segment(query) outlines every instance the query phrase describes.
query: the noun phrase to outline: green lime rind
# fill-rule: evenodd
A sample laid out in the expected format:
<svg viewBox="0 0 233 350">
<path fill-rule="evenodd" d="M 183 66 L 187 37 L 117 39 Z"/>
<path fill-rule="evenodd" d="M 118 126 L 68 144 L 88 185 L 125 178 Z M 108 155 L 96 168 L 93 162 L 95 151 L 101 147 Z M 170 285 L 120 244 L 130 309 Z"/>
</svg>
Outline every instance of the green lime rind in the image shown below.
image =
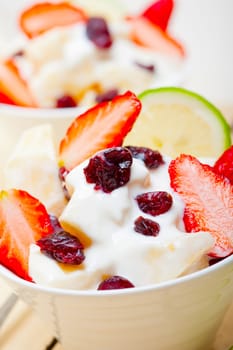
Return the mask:
<svg viewBox="0 0 233 350">
<path fill-rule="evenodd" d="M 153 88 L 146 90 L 139 94 L 138 97 L 141 101 L 143 107 L 143 101 L 151 95 L 168 94 L 173 94 L 173 96 L 179 96 L 182 98 L 186 97 L 190 100 L 194 100 L 199 103 L 200 107 L 207 109 L 214 117 L 220 127 L 222 131 L 222 146 L 224 150 L 231 146 L 232 142 L 231 137 L 231 129 L 228 123 L 223 115 L 218 108 L 205 98 L 195 92 L 179 87 L 168 86 L 168 87 Z"/>
</svg>

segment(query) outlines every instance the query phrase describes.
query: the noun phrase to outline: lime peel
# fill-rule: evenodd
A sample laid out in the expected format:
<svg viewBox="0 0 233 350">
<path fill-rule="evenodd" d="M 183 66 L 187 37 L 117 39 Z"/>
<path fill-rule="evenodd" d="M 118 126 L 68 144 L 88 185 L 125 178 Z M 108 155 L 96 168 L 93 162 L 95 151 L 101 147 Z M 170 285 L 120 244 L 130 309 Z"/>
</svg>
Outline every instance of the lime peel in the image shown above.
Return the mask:
<svg viewBox="0 0 233 350">
<path fill-rule="evenodd" d="M 143 92 L 138 96 L 142 103 L 142 111 L 132 130 L 125 139 L 125 144 L 143 146 L 161 150 L 164 153 L 173 157 L 183 153 L 188 153 L 196 156 L 211 157 L 217 157 L 227 148 L 231 145 L 231 129 L 221 112 L 210 102 L 202 96 L 192 91 L 178 87 L 162 87 L 160 88 L 150 89 Z"/>
</svg>

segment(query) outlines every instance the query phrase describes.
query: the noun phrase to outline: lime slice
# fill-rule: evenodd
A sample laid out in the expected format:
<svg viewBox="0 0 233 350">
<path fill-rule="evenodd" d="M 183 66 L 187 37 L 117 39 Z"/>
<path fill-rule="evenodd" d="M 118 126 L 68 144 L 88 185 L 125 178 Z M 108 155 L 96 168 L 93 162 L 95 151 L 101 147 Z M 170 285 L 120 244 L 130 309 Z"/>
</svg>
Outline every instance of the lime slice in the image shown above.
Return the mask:
<svg viewBox="0 0 233 350">
<path fill-rule="evenodd" d="M 174 87 L 164 87 L 160 88 L 147 90 L 138 95 L 142 103 L 142 111 L 133 128 L 127 136 L 124 142 L 125 145 L 134 145 L 143 146 L 159 150 L 164 154 L 174 157 L 182 153 L 189 154 L 200 157 L 217 157 L 227 148 L 231 145 L 231 138 L 230 127 L 221 113 L 218 109 L 203 97 L 191 91 L 182 88 Z"/>
</svg>

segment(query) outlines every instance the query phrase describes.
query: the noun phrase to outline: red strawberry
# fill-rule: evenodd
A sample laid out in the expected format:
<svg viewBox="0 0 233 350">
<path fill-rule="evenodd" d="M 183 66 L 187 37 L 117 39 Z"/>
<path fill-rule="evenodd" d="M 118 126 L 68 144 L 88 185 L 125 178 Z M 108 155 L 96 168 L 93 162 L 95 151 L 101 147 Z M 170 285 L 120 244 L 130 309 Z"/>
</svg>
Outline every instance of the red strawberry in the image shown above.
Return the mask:
<svg viewBox="0 0 233 350">
<path fill-rule="evenodd" d="M 232 146 L 226 150 L 219 158 L 215 163 L 213 167 L 213 169 L 215 173 L 223 175 L 225 177 L 233 184 L 233 146 Z"/>
<path fill-rule="evenodd" d="M 86 16 L 84 12 L 80 9 L 64 1 L 56 3 L 44 2 L 36 4 L 25 10 L 21 15 L 19 20 L 20 26 L 26 35 L 30 38 L 37 36 L 46 31 L 58 26 L 64 26 L 73 24 L 82 21 L 86 21 Z"/>
<path fill-rule="evenodd" d="M 155 2 L 146 9 L 142 14 L 143 18 L 144 17 L 159 27 L 164 31 L 166 31 L 170 17 L 174 7 L 174 1 L 172 0 L 158 0 Z"/>
<path fill-rule="evenodd" d="M 1 92 L 0 93 L 0 103 L 4 104 L 8 104 L 15 105 L 14 101 L 9 98 L 8 96 Z"/>
<path fill-rule="evenodd" d="M 27 107 L 36 107 L 36 105 L 32 95 L 26 83 L 20 75 L 19 71 L 13 59 L 10 59 L 0 63 L 0 86 L 1 102 L 3 103 L 11 101 L 11 104 Z"/>
<path fill-rule="evenodd" d="M 209 254 L 210 256 L 219 257 L 224 257 L 233 253 L 233 186 L 225 179 L 221 175 L 215 174 L 210 166 L 202 164 L 194 157 L 186 155 L 182 155 L 170 163 L 169 171 L 171 183 L 171 187 L 179 194 L 185 203 L 184 222 L 187 232 L 195 232 L 202 231 L 209 232 L 215 239 L 215 245 Z"/>
<path fill-rule="evenodd" d="M 53 231 L 50 221 L 50 218 L 44 206 L 35 198 L 30 195 L 26 192 L 21 190 L 12 189 L 10 190 L 0 192 L 0 263 L 22 278 L 31 281 L 31 278 L 28 273 L 29 248 L 31 243 L 35 243 L 39 239 L 45 236 Z"/>
<path fill-rule="evenodd" d="M 169 55 L 174 55 L 183 56 L 185 55 L 184 50 L 181 44 L 174 39 L 167 33 L 162 30 L 162 29 L 151 22 L 144 17 L 136 17 L 128 19 L 130 26 L 131 33 L 130 33 L 132 40 L 138 44 L 143 46 L 148 47 L 156 51 Z"/>
<path fill-rule="evenodd" d="M 81 115 L 77 117 L 68 129 L 65 138 L 60 142 L 59 155 L 60 163 L 70 170 L 83 161 L 91 156 L 99 150 L 107 148 L 121 145 L 124 138 L 131 129 L 141 110 L 141 103 L 133 93 L 128 91 L 125 94 L 116 96 L 113 100 L 100 103 L 90 109 Z"/>
</svg>

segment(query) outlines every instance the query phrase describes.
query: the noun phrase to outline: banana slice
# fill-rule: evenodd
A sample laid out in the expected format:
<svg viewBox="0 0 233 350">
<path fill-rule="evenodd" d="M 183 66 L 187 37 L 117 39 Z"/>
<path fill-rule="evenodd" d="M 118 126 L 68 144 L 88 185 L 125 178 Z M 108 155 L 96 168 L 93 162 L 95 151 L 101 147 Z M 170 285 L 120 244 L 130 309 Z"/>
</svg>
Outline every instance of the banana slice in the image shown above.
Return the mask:
<svg viewBox="0 0 233 350">
<path fill-rule="evenodd" d="M 52 126 L 48 124 L 44 124 L 24 131 L 15 147 L 15 149 L 9 159 L 4 170 L 4 188 L 16 188 L 24 190 L 40 200 L 46 207 L 49 213 L 59 216 L 65 205 L 66 201 L 58 175 L 58 169 L 56 153 L 54 142 Z"/>
</svg>

